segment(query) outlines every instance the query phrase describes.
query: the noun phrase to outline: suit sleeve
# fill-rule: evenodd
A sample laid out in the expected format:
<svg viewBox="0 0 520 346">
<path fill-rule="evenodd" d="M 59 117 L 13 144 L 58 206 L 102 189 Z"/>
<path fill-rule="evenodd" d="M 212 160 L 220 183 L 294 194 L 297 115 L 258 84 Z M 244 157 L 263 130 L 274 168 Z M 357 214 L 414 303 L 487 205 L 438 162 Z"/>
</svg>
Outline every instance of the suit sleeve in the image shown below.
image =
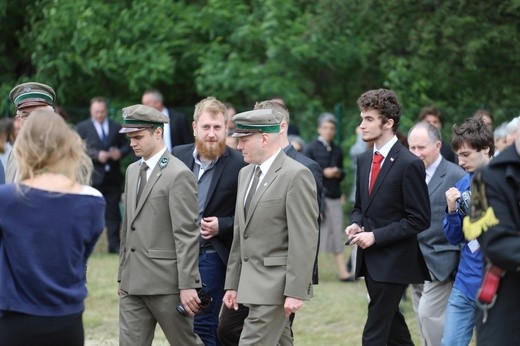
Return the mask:
<svg viewBox="0 0 520 346">
<path fill-rule="evenodd" d="M 519 214 L 518 201 L 510 199 L 511 193 L 502 189 L 502 187 L 511 188 L 505 181 L 500 181 L 489 171 L 485 171 L 482 175 L 482 180 L 486 187 L 486 193 L 488 204 L 493 210 L 496 217 L 499 221 L 497 225 L 490 227 L 487 231 L 483 233 L 479 240 L 484 254 L 493 263 L 506 270 L 517 271 L 520 267 L 520 236 L 518 226 L 514 224 L 515 214 Z M 518 186 L 513 188 L 518 194 Z"/>
<path fill-rule="evenodd" d="M 287 264 L 286 271 L 286 281 L 284 295 L 290 297 L 308 300 L 312 283 L 312 275 L 317 244 L 318 238 L 318 226 L 317 222 L 318 214 L 318 206 L 316 196 L 316 184 L 312 175 L 308 169 L 304 168 L 302 171 L 295 174 L 289 185 L 287 192 L 286 207 L 288 234 L 289 239 Z"/>
<path fill-rule="evenodd" d="M 78 133 L 85 143 L 88 156 L 96 163 L 99 163 L 98 158 L 99 151 L 100 151 L 92 142 L 91 136 L 89 136 L 87 127 L 87 123 L 83 122 L 78 125 L 77 130 Z"/>
<path fill-rule="evenodd" d="M 398 221 L 373 230 L 376 246 L 384 246 L 415 235 L 420 232 L 429 228 L 431 221 L 431 210 L 428 191 L 425 179 L 425 168 L 423 162 L 419 160 L 413 160 L 408 163 L 407 167 L 403 167 L 404 170 L 401 187 L 403 204 L 403 217 Z"/>
<path fill-rule="evenodd" d="M 237 290 L 239 282 L 242 262 L 241 261 L 241 256 L 240 235 L 238 223 L 238 218 L 235 218 L 234 221 L 233 233 L 234 233 L 232 245 L 230 250 L 226 273 L 225 286 L 225 290 Z M 243 199 L 237 195 L 236 205 L 235 210 L 240 210 L 243 205 Z M 238 186 L 241 186 L 243 178 L 243 170 L 239 173 L 238 182 Z"/>
<path fill-rule="evenodd" d="M 183 169 L 173 177 L 170 187 L 169 198 L 169 205 L 173 236 L 177 257 L 178 279 L 179 289 L 188 289 L 201 287 L 200 276 L 198 268 L 199 243 L 198 239 L 199 231 L 196 221 L 198 214 L 197 185 L 193 173 L 187 169 Z"/>
<path fill-rule="evenodd" d="M 130 167 L 126 169 L 125 178 L 125 188 L 122 197 L 121 201 L 123 205 L 123 211 L 121 228 L 120 237 L 120 244 L 122 245 L 120 249 L 118 274 L 117 281 L 120 282 L 121 280 L 121 272 L 123 267 L 125 256 L 125 250 L 123 246 L 126 244 L 127 228 L 127 215 L 126 215 L 128 208 L 127 201 L 128 179 L 128 174 Z"/>
<path fill-rule="evenodd" d="M 361 194 L 360 181 L 361 181 L 359 172 L 360 170 L 361 160 L 358 156 L 356 166 L 357 164 L 356 175 L 356 181 L 355 200 L 353 208 L 351 214 L 350 223 L 352 224 L 354 223 L 361 227 L 363 226 L 363 217 L 361 205 Z"/>
</svg>

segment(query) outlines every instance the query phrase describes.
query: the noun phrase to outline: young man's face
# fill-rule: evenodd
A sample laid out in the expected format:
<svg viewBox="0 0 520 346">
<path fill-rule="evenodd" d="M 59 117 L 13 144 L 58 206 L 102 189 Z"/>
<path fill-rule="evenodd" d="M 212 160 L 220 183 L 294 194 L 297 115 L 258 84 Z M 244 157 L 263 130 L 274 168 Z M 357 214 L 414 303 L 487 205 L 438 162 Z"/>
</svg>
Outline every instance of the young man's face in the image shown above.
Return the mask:
<svg viewBox="0 0 520 346">
<path fill-rule="evenodd" d="M 361 123 L 359 126 L 362 136 L 363 141 L 368 142 L 375 141 L 383 136 L 383 125 L 381 116 L 378 110 L 367 110 L 365 111 L 361 111 L 360 115 L 361 119 Z"/>
<path fill-rule="evenodd" d="M 221 113 L 215 114 L 205 111 L 203 111 L 198 118 L 197 122 L 193 122 L 192 126 L 195 134 L 195 140 L 198 153 L 204 157 L 210 159 L 214 159 L 222 155 L 225 149 L 226 133 L 227 128 L 226 127 L 225 116 Z"/>
<path fill-rule="evenodd" d="M 153 132 L 145 128 L 144 130 L 133 132 L 128 133 L 127 136 L 130 141 L 130 145 L 134 152 L 137 157 L 141 157 L 147 160 L 152 156 L 157 153 L 160 148 L 162 135 L 161 130 L 155 129 Z"/>
<path fill-rule="evenodd" d="M 456 152 L 458 159 L 459 165 L 465 170 L 470 173 L 475 172 L 475 170 L 487 164 L 490 159 L 488 154 L 490 149 L 488 148 L 478 151 L 464 143 Z"/>
</svg>

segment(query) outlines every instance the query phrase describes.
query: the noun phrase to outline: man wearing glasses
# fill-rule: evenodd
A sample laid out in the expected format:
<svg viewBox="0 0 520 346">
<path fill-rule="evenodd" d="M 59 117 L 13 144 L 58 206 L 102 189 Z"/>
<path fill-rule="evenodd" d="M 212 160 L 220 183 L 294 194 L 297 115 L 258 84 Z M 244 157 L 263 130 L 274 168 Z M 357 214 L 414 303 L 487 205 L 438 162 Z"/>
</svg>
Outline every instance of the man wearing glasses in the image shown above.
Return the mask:
<svg viewBox="0 0 520 346">
<path fill-rule="evenodd" d="M 54 90 L 49 86 L 41 83 L 29 82 L 15 86 L 10 92 L 9 97 L 16 107 L 15 126 L 19 129 L 22 127 L 27 117 L 36 109 L 47 108 L 54 110 L 53 106 L 56 96 Z M 10 154 L 7 163 L 5 179 L 7 183 L 15 182 L 17 167 L 13 155 Z"/>
</svg>

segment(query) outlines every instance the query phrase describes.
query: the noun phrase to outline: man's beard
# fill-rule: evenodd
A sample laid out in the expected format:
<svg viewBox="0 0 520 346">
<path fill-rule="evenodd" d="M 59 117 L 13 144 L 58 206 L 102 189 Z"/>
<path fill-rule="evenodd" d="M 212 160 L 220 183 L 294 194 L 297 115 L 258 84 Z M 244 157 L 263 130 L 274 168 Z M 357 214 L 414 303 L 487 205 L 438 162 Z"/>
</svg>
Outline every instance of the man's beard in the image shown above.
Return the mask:
<svg viewBox="0 0 520 346">
<path fill-rule="evenodd" d="M 217 144 L 217 146 L 213 146 L 211 147 L 206 143 L 196 138 L 195 143 L 198 154 L 202 157 L 212 160 L 218 157 L 222 156 L 225 151 L 226 147 L 225 139 L 221 141 L 218 142 L 211 142 L 212 144 L 215 143 Z"/>
</svg>

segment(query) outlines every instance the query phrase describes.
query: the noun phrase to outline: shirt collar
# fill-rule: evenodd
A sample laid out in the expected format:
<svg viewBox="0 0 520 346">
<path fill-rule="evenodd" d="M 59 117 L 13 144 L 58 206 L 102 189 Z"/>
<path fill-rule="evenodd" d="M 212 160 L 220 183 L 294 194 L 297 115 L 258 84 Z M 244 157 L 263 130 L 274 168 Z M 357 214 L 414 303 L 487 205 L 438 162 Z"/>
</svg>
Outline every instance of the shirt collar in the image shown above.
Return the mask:
<svg viewBox="0 0 520 346">
<path fill-rule="evenodd" d="M 146 163 L 149 168 L 149 170 L 153 170 L 157 164 L 160 159 L 164 154 L 167 149 L 166 146 L 164 148 L 154 155 L 147 160 L 143 160 L 145 159 L 141 160 Z"/>
<path fill-rule="evenodd" d="M 195 163 L 202 167 L 202 166 L 206 166 L 205 169 L 206 170 L 213 166 L 217 161 L 218 159 L 218 157 L 212 160 L 207 166 L 201 162 L 197 149 L 195 148 L 193 152 L 193 156 Z"/>
<path fill-rule="evenodd" d="M 265 175 L 268 171 L 273 163 L 278 154 L 280 153 L 281 149 L 281 148 L 277 150 L 275 154 L 274 154 L 265 161 L 260 165 L 259 164 L 262 173 L 261 176 Z"/>
<path fill-rule="evenodd" d="M 376 148 L 375 144 L 373 148 L 373 153 L 378 152 L 386 159 L 391 149 L 395 144 L 398 141 L 397 136 L 394 135 L 390 141 L 389 141 L 380 148 Z"/>
<path fill-rule="evenodd" d="M 438 158 L 427 168 L 426 169 L 426 175 L 430 178 L 427 180 L 430 180 L 433 176 L 440 163 L 442 159 L 442 155 L 439 154 Z"/>
</svg>

